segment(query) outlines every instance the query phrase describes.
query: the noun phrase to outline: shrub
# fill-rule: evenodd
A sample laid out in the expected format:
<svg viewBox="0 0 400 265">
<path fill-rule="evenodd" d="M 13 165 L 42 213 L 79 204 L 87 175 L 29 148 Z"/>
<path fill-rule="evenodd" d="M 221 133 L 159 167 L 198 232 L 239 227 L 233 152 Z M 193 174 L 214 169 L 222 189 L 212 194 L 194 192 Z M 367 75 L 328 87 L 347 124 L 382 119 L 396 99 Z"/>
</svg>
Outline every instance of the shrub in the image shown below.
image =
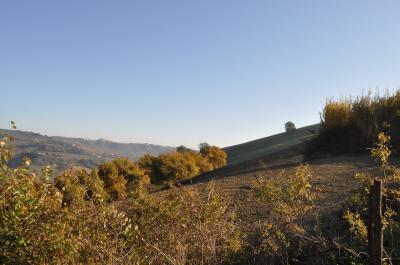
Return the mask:
<svg viewBox="0 0 400 265">
<path fill-rule="evenodd" d="M 108 193 L 122 192 L 115 183 L 116 177 L 120 177 L 131 184 L 143 176 L 138 164 L 125 160 L 114 160 L 101 165 L 98 174 L 96 169 L 89 173 L 82 170 L 70 170 L 57 177 L 54 184 L 49 179 L 50 167 L 44 168 L 42 177 L 29 172 L 30 159 L 24 159 L 24 165 L 15 169 L 9 167 L 8 162 L 13 156 L 8 144 L 9 139 L 1 139 L 0 144 L 0 260 L 2 264 L 181 264 L 222 264 L 231 263 L 231 255 L 241 250 L 241 237 L 235 222 L 235 216 L 230 204 L 221 198 L 213 189 L 209 189 L 208 193 L 202 194 L 190 189 L 155 198 L 146 193 L 135 192 L 127 200 L 116 202 L 107 200 Z"/>
<path fill-rule="evenodd" d="M 312 171 L 308 165 L 303 165 L 295 168 L 291 171 L 282 173 L 275 177 L 269 178 L 262 177 L 254 184 L 253 189 L 256 198 L 267 207 L 268 215 L 264 223 L 258 236 L 260 237 L 259 246 L 256 245 L 257 251 L 265 254 L 270 257 L 279 257 L 281 264 L 290 264 L 290 255 L 294 254 L 302 244 L 302 239 L 306 234 L 306 230 L 304 226 L 305 217 L 314 206 L 315 192 L 310 183 L 312 176 Z"/>
<path fill-rule="evenodd" d="M 226 165 L 227 155 L 225 151 L 215 146 L 211 146 L 207 144 L 204 144 L 199 153 L 184 147 L 178 147 L 178 151 L 169 153 L 162 154 L 157 157 L 146 155 L 140 158 L 137 165 L 143 170 L 145 174 L 151 177 L 152 182 L 180 182 L 191 178 L 195 176 L 218 168 Z"/>
<path fill-rule="evenodd" d="M 227 155 L 225 151 L 215 146 L 208 146 L 203 148 L 200 152 L 207 162 L 211 165 L 212 169 L 216 169 L 225 166 L 227 162 Z"/>
<path fill-rule="evenodd" d="M 307 153 L 310 154 L 320 151 L 334 153 L 363 152 L 373 144 L 378 132 L 383 131 L 387 132 L 392 138 L 392 143 L 395 150 L 400 150 L 400 90 L 392 94 L 387 93 L 382 95 L 376 94 L 375 96 L 370 93 L 353 99 L 328 100 L 325 105 L 321 119 L 321 128 L 317 137 L 309 143 Z"/>
<path fill-rule="evenodd" d="M 99 169 L 98 173 L 100 177 L 104 182 L 105 188 L 107 191 L 110 197 L 110 199 L 115 200 L 122 200 L 126 198 L 126 187 L 127 181 L 125 177 L 123 175 L 119 174 L 118 168 L 116 164 L 112 162 L 105 162 L 99 166 Z"/>
<path fill-rule="evenodd" d="M 170 193 L 166 198 L 161 200 L 146 195 L 133 199 L 129 212 L 132 219 L 137 221 L 137 230 L 140 242 L 136 247 L 141 255 L 138 259 L 138 263 L 153 264 L 222 264 L 227 263 L 232 255 L 240 251 L 242 244 L 239 230 L 235 223 L 235 216 L 228 202 L 224 201 L 214 189 L 209 188 L 207 194 L 201 194 L 192 189 L 181 190 Z"/>
<path fill-rule="evenodd" d="M 9 168 L 7 163 L 12 157 L 9 138 L 3 138 L 0 142 L 0 259 L 3 264 L 34 264 L 71 263 L 77 257 L 78 253 L 77 246 L 75 238 L 71 237 L 72 232 L 72 228 L 68 222 L 68 214 L 62 209 L 62 195 L 51 183 L 39 179 L 36 175 L 29 173 L 28 168 L 31 160 L 25 159 L 25 166 L 14 169 Z"/>
<path fill-rule="evenodd" d="M 160 165 L 160 159 L 157 157 L 155 157 L 147 154 L 143 156 L 137 162 L 139 167 L 143 170 L 146 175 L 150 176 L 151 179 L 154 180 L 160 175 L 159 169 Z"/>
<path fill-rule="evenodd" d="M 114 200 L 122 200 L 126 198 L 127 192 L 127 186 L 128 184 L 131 188 L 137 185 L 149 184 L 151 178 L 147 175 L 145 170 L 137 163 L 135 163 L 125 158 L 119 158 L 114 160 L 106 162 L 98 166 L 98 174 L 100 178 L 104 181 L 105 187 L 110 196 Z"/>
<path fill-rule="evenodd" d="M 95 195 L 102 198 L 104 200 L 108 200 L 108 195 L 104 188 L 104 183 L 97 174 L 97 170 L 95 168 L 90 174 L 85 170 L 78 170 L 78 171 L 70 169 L 55 178 L 55 185 L 63 194 L 63 203 L 68 205 L 79 204 L 83 204 L 84 202 L 89 200 Z"/>
<path fill-rule="evenodd" d="M 338 101 L 328 100 L 325 105 L 323 112 L 323 118 L 324 124 L 327 128 L 334 127 L 347 127 L 350 123 L 352 120 L 352 104 L 351 100 L 340 100 Z"/>
<path fill-rule="evenodd" d="M 346 233 L 348 237 L 346 245 L 351 247 L 356 253 L 365 251 L 367 248 L 367 231 L 369 188 L 375 177 L 382 179 L 383 183 L 383 195 L 382 199 L 383 203 L 383 231 L 385 255 L 385 259 L 390 261 L 394 257 L 396 258 L 400 256 L 400 241 L 397 239 L 400 234 L 400 169 L 389 165 L 390 147 L 389 142 L 391 138 L 382 132 L 378 134 L 376 145 L 371 150 L 371 157 L 376 158 L 381 167 L 380 174 L 375 172 L 374 177 L 364 174 L 356 174 L 356 178 L 361 184 L 361 188 L 353 194 L 352 198 L 344 207 L 344 211 L 343 218 L 347 225 L 347 229 Z M 358 258 L 359 262 L 365 262 L 365 257 Z"/>
<path fill-rule="evenodd" d="M 175 181 L 179 182 L 193 177 L 199 174 L 199 168 L 196 163 L 194 156 L 187 152 L 183 153 L 179 152 L 171 152 L 173 153 L 163 154 L 159 155 L 160 163 L 159 171 L 162 175 L 165 181 Z"/>
</svg>

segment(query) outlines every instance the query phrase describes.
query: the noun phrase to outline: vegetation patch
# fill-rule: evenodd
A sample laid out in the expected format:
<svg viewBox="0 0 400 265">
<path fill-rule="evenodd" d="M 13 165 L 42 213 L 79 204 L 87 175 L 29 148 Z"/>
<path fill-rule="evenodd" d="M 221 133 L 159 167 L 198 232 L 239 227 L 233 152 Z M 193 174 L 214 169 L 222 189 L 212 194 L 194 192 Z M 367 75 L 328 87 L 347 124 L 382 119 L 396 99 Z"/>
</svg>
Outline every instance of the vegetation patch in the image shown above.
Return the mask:
<svg viewBox="0 0 400 265">
<path fill-rule="evenodd" d="M 370 92 L 366 95 L 354 98 L 332 100 L 328 100 L 321 115 L 321 127 L 319 132 L 315 138 L 309 142 L 307 150 L 308 155 L 312 155 L 318 153 L 330 153 L 334 154 L 341 153 L 354 153 L 365 152 L 368 147 L 372 146 L 379 132 L 384 132 L 391 136 L 393 149 L 396 153 L 400 148 L 400 90 L 392 94 L 388 92 L 382 95 L 378 94 L 374 95 Z"/>
</svg>

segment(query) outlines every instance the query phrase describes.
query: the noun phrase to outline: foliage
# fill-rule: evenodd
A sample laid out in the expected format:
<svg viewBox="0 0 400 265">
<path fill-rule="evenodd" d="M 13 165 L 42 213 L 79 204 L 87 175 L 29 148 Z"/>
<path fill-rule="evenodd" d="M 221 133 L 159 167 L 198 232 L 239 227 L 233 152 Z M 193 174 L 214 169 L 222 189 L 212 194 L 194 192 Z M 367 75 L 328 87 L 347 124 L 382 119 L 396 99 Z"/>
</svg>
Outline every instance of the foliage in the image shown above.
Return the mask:
<svg viewBox="0 0 400 265">
<path fill-rule="evenodd" d="M 159 155 L 160 163 L 159 171 L 163 177 L 164 180 L 169 181 L 173 180 L 174 181 L 182 181 L 190 178 L 194 176 L 199 174 L 200 170 L 196 163 L 194 156 L 189 153 L 173 152 L 174 153 L 163 154 Z"/>
<path fill-rule="evenodd" d="M 226 166 L 227 156 L 225 151 L 215 146 L 211 146 L 205 143 L 198 153 L 182 146 L 177 148 L 178 151 L 162 154 L 157 157 L 146 155 L 140 158 L 138 162 L 139 167 L 151 178 L 152 182 L 174 182 L 172 183 L 181 182 L 190 179 L 195 176 L 221 167 Z"/>
<path fill-rule="evenodd" d="M 295 125 L 292 121 L 289 121 L 285 123 L 285 131 L 287 132 L 291 132 L 296 130 L 296 126 Z"/>
<path fill-rule="evenodd" d="M 378 140 L 374 148 L 371 149 L 371 157 L 379 160 L 381 164 L 383 167 L 388 165 L 391 152 L 389 144 L 390 140 L 390 136 L 386 135 L 386 134 L 382 132 L 378 134 Z"/>
<path fill-rule="evenodd" d="M 1 159 L 0 188 L 0 259 L 3 264 L 60 264 L 101 263 L 112 264 L 126 260 L 130 257 L 124 234 L 129 230 L 130 220 L 122 217 L 120 212 L 113 205 L 105 202 L 102 183 L 95 174 L 88 174 L 83 171 L 70 171 L 56 179 L 57 185 L 49 182 L 50 169 L 46 166 L 43 171 L 43 179 L 29 172 L 30 161 L 26 159 L 25 166 L 15 169 L 11 169 L 6 165 L 11 156 L 8 145 L 3 140 L 0 149 Z"/>
<path fill-rule="evenodd" d="M 200 153 L 203 153 L 201 152 L 210 146 L 207 142 L 203 142 L 201 143 L 200 143 L 198 147 L 199 147 Z"/>
<path fill-rule="evenodd" d="M 350 124 L 352 116 L 352 104 L 351 100 L 347 99 L 336 101 L 332 100 L 328 100 L 325 105 L 323 112 L 323 116 L 324 125 L 329 128 L 330 127 L 346 127 Z"/>
<path fill-rule="evenodd" d="M 126 198 L 127 194 L 127 185 L 133 186 L 147 184 L 151 181 L 145 170 L 140 167 L 138 163 L 133 162 L 125 158 L 117 158 L 117 159 L 103 163 L 98 168 L 98 175 L 104 182 L 105 187 L 110 196 L 111 199 L 116 200 L 122 200 Z"/>
<path fill-rule="evenodd" d="M 207 146 L 200 150 L 200 153 L 203 158 L 211 165 L 212 170 L 225 166 L 227 162 L 227 156 L 226 152 L 219 148 L 215 146 Z"/>
<path fill-rule="evenodd" d="M 61 206 L 62 196 L 60 192 L 54 187 L 50 183 L 41 181 L 34 175 L 28 172 L 28 167 L 31 161 L 26 159 L 25 166 L 15 169 L 11 169 L 6 165 L 11 157 L 10 138 L 4 137 L 0 143 L 0 218 L 0 260 L 5 264 L 53 263 L 58 262 L 68 252 L 70 255 L 64 260 L 67 262 L 73 260 L 77 252 L 74 240 L 68 236 L 71 231 L 71 227 L 64 223 L 66 215 Z"/>
<path fill-rule="evenodd" d="M 389 165 L 390 149 L 390 137 L 381 131 L 377 137 L 377 142 L 371 150 L 371 157 L 375 158 L 380 163 L 381 171 L 381 178 L 383 182 L 383 200 L 384 208 L 383 219 L 385 258 L 387 261 L 394 257 L 396 258 L 400 257 L 400 245 L 397 238 L 400 233 L 400 169 Z M 343 232 L 347 236 L 345 244 L 347 249 L 352 249 L 352 255 L 355 261 L 360 262 L 365 262 L 366 255 L 360 255 L 356 253 L 364 253 L 367 248 L 367 231 L 368 209 L 369 188 L 372 183 L 374 178 L 365 174 L 356 174 L 356 178 L 362 185 L 359 191 L 355 193 L 345 207 L 343 219 L 347 224 L 348 230 Z"/>
<path fill-rule="evenodd" d="M 76 171 L 71 169 L 67 171 L 56 177 L 55 181 L 55 185 L 63 194 L 63 204 L 73 205 L 74 204 L 78 204 L 82 205 L 86 201 L 90 200 L 95 195 L 103 199 L 104 200 L 108 200 L 108 195 L 104 188 L 104 182 L 102 181 L 97 173 L 97 170 L 93 170 L 90 174 L 84 170 L 80 170 Z"/>
<path fill-rule="evenodd" d="M 31 161 L 24 158 L 24 164 L 14 170 L 9 167 L 7 162 L 13 157 L 9 138 L 3 138 L 0 142 L 0 260 L 2 264 L 220 264 L 231 261 L 231 256 L 241 250 L 241 237 L 235 221 L 235 215 L 230 204 L 222 199 L 211 187 L 206 195 L 191 190 L 176 192 L 157 199 L 148 194 L 140 192 L 138 184 L 130 187 L 135 190 L 128 199 L 116 203 L 107 199 L 113 195 L 113 189 L 119 192 L 114 183 L 116 177 L 121 177 L 128 183 L 140 182 L 146 174 L 138 164 L 125 160 L 117 160 L 106 163 L 89 173 L 83 170 L 70 170 L 57 177 L 54 183 L 50 182 L 51 167 L 45 167 L 41 176 L 29 172 Z"/>
<path fill-rule="evenodd" d="M 183 145 L 180 146 L 179 145 L 176 149 L 177 152 L 183 152 L 181 153 L 188 152 L 192 151 L 192 150 Z"/>
<path fill-rule="evenodd" d="M 137 220 L 137 229 L 140 242 L 137 246 L 140 252 L 139 263 L 154 264 L 221 264 L 230 260 L 230 257 L 241 249 L 241 236 L 235 221 L 235 215 L 228 203 L 222 199 L 218 193 L 211 187 L 205 195 L 199 193 L 192 189 L 175 191 L 167 195 L 165 199 L 159 200 L 145 194 L 133 200 L 129 211 L 133 219 Z"/>
<path fill-rule="evenodd" d="M 378 94 L 374 95 L 370 92 L 366 95 L 355 98 L 342 99 L 336 100 L 331 99 L 326 102 L 321 119 L 322 126 L 318 135 L 308 146 L 308 153 L 325 152 L 337 153 L 360 152 L 365 151 L 367 147 L 372 146 L 379 132 L 383 131 L 389 134 L 392 139 L 393 148 L 400 151 L 400 90 L 392 94 L 387 92 L 382 95 Z"/>
<path fill-rule="evenodd" d="M 148 154 L 143 156 L 137 162 L 140 168 L 144 171 L 146 175 L 150 176 L 150 178 L 154 181 L 160 174 L 159 170 L 160 164 L 160 159 L 157 157 L 152 156 Z"/>
<path fill-rule="evenodd" d="M 279 175 L 273 178 L 260 178 L 254 185 L 254 193 L 259 200 L 267 206 L 268 216 L 260 232 L 261 240 L 258 252 L 265 252 L 269 256 L 278 256 L 283 264 L 290 264 L 290 250 L 306 232 L 302 224 L 302 221 L 306 215 L 314 206 L 315 192 L 310 183 L 312 176 L 312 171 L 308 165 L 302 165 L 297 167 L 290 172 L 283 172 Z"/>
</svg>

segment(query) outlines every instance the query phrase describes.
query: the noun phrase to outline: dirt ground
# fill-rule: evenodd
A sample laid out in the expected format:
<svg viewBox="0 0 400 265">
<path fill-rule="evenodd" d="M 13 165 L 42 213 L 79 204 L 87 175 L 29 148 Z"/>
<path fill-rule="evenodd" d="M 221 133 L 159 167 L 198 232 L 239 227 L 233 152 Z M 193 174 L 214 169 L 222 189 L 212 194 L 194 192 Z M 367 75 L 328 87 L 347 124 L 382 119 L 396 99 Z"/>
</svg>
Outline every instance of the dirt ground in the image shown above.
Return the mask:
<svg viewBox="0 0 400 265">
<path fill-rule="evenodd" d="M 270 168 L 266 162 L 262 168 L 255 168 L 248 170 L 243 173 L 243 168 L 237 168 L 237 174 L 231 169 L 226 170 L 203 175 L 193 179 L 192 184 L 188 184 L 180 188 L 190 187 L 201 190 L 206 190 L 207 185 L 212 185 L 225 199 L 229 200 L 236 209 L 238 220 L 242 227 L 246 230 L 253 230 L 258 224 L 262 222 L 267 213 L 265 207 L 254 198 L 251 187 L 259 176 L 272 176 L 276 175 L 283 170 L 289 170 L 301 163 L 291 160 L 282 160 L 282 163 L 274 163 Z M 363 172 L 372 175 L 376 173 L 377 165 L 375 161 L 367 156 L 340 156 L 313 160 L 308 162 L 313 171 L 313 176 L 311 183 L 317 190 L 316 211 L 329 214 L 338 209 L 349 199 L 354 191 L 360 188 L 360 184 L 354 177 L 356 172 Z"/>
</svg>

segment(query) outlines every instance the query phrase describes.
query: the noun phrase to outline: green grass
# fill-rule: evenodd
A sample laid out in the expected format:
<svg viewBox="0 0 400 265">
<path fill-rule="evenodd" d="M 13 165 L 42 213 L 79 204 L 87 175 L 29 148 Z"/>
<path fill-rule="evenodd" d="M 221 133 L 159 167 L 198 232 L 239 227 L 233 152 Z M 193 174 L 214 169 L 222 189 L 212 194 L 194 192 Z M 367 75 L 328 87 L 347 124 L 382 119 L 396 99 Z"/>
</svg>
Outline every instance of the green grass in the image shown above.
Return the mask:
<svg viewBox="0 0 400 265">
<path fill-rule="evenodd" d="M 316 124 L 314 125 L 308 126 L 300 128 L 295 131 L 287 133 L 282 133 L 263 138 L 240 144 L 224 148 L 228 155 L 228 166 L 234 165 L 240 163 L 251 160 L 253 160 L 285 150 L 296 147 L 302 144 L 313 137 L 313 131 L 317 131 L 321 124 Z"/>
</svg>

